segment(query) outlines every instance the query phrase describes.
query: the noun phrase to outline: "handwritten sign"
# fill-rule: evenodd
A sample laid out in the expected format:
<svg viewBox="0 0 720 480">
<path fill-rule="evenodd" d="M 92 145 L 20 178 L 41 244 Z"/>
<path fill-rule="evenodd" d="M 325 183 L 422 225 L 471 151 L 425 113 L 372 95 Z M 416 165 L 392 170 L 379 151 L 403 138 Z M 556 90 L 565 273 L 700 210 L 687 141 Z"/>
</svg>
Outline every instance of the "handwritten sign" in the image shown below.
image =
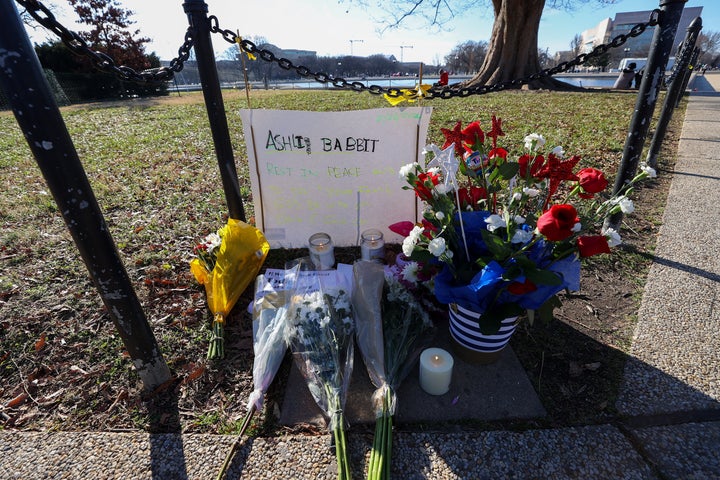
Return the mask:
<svg viewBox="0 0 720 480">
<path fill-rule="evenodd" d="M 401 242 L 402 238 L 388 230 L 387 226 L 399 221 L 418 219 L 418 205 L 413 193 L 401 189 L 404 184 L 397 175 L 401 166 L 414 161 L 424 162 L 421 152 L 424 146 L 432 107 L 411 107 L 339 112 L 323 112 L 260 110 L 240 110 L 248 153 L 256 224 L 273 248 L 298 248 L 307 246 L 309 236 L 320 231 L 330 234 L 336 246 L 358 246 L 361 232 L 369 228 L 380 228 L 388 242 Z"/>
</svg>

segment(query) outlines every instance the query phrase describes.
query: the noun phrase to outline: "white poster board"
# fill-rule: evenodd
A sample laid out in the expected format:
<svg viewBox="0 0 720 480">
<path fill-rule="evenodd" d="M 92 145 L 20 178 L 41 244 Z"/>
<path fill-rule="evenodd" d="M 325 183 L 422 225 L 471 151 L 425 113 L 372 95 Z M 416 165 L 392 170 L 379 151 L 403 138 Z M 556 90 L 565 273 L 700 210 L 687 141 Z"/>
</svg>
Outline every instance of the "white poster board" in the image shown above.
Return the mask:
<svg viewBox="0 0 720 480">
<path fill-rule="evenodd" d="M 400 243 L 402 238 L 388 230 L 388 225 L 401 221 L 418 219 L 418 205 L 413 192 L 401 189 L 406 184 L 398 176 L 399 167 L 414 161 L 424 162 L 423 153 L 432 107 L 407 107 L 338 112 L 318 112 L 244 109 L 240 111 L 249 160 L 256 224 L 273 248 L 301 248 L 307 246 L 308 238 L 315 232 L 328 232 L 336 246 L 358 246 L 361 232 L 370 228 L 380 229 L 389 243 Z"/>
</svg>

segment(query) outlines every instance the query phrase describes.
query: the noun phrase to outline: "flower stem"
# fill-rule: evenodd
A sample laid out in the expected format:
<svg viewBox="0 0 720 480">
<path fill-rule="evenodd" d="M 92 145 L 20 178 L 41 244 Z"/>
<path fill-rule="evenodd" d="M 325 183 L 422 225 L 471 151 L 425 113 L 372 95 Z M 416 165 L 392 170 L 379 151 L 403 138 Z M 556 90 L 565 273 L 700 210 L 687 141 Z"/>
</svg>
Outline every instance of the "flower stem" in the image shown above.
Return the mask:
<svg viewBox="0 0 720 480">
<path fill-rule="evenodd" d="M 209 359 L 219 359 L 224 358 L 225 354 L 224 347 L 224 318 L 222 314 L 216 314 L 211 327 L 212 332 L 207 357 Z"/>
</svg>

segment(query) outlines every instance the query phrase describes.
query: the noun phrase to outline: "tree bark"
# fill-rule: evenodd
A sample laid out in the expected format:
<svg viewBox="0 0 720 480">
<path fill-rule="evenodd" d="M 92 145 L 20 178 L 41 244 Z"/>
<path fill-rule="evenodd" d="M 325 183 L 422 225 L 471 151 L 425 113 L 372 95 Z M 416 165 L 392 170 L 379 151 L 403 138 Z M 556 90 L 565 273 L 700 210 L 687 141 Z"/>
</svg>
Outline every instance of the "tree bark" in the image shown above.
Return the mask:
<svg viewBox="0 0 720 480">
<path fill-rule="evenodd" d="M 541 70 L 538 57 L 538 33 L 540 20 L 546 0 L 492 0 L 495 17 L 487 54 L 479 72 L 464 85 L 466 86 L 489 85 L 525 77 Z M 528 83 L 528 88 L 569 89 L 571 85 L 548 77 Z"/>
</svg>

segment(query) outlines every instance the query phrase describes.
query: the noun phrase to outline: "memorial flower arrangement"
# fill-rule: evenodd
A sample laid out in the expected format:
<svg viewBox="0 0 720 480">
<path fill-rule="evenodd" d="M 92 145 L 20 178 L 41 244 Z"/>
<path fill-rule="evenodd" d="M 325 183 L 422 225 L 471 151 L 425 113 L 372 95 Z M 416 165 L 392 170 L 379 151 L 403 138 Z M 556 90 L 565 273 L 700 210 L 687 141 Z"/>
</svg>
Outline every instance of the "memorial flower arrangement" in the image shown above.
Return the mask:
<svg viewBox="0 0 720 480">
<path fill-rule="evenodd" d="M 504 135 L 501 119 L 492 116 L 491 129 L 485 133 L 477 120 L 463 128 L 459 121 L 453 129 L 441 129 L 447 141 L 440 147 L 429 145 L 423 152 L 430 157 L 425 168 L 416 162 L 403 166 L 398 175 L 425 205 L 421 223 L 400 222 L 389 228 L 404 235 L 403 254 L 422 266 L 419 274 L 432 279 L 427 282 L 440 303 L 453 304 L 480 313 L 480 328 L 485 335 L 499 331 L 501 319 L 539 310 L 561 290 L 579 290 L 580 258 L 610 252 L 610 248 L 621 243 L 621 238 L 615 230 L 602 228 L 603 218 L 616 212 L 632 213 L 634 204 L 627 196 L 636 182 L 656 173 L 644 165 L 642 171 L 615 196 L 600 198 L 608 183 L 602 171 L 594 168 L 577 168 L 581 158 L 575 155 L 567 158 L 561 146 L 546 151 L 544 136 L 535 133 L 525 136 L 523 152 L 516 156 L 498 145 L 498 139 Z"/>
<path fill-rule="evenodd" d="M 359 262 L 354 265 L 355 287 L 353 295 L 353 305 L 356 321 L 357 343 L 375 390 L 371 399 L 376 418 L 375 434 L 368 465 L 368 479 L 375 480 L 390 478 L 390 466 L 392 451 L 392 425 L 397 406 L 397 389 L 415 365 L 423 346 L 429 339 L 433 324 L 427 311 L 421 303 L 417 280 L 412 274 L 413 268 L 406 265 L 408 275 L 404 276 L 397 266 L 387 267 L 371 262 Z"/>
<path fill-rule="evenodd" d="M 302 286 L 294 292 L 290 302 L 287 324 L 287 341 L 295 358 L 295 362 L 308 385 L 312 397 L 329 419 L 329 426 L 334 438 L 339 480 L 348 480 L 352 479 L 345 432 L 345 420 L 343 412 L 353 366 L 354 325 L 351 306 L 350 289 L 339 286 L 326 287 L 310 284 Z"/>
<path fill-rule="evenodd" d="M 227 223 L 215 233 L 208 234 L 204 240 L 193 248 L 196 257 L 191 260 L 190 269 L 198 283 L 205 286 L 208 306 L 213 315 L 211 327 L 211 336 L 208 349 L 208 359 L 224 358 L 224 325 L 227 317 L 240 296 L 258 273 L 269 251 L 269 245 L 262 233 L 255 227 L 236 219 L 228 219 Z"/>
</svg>

